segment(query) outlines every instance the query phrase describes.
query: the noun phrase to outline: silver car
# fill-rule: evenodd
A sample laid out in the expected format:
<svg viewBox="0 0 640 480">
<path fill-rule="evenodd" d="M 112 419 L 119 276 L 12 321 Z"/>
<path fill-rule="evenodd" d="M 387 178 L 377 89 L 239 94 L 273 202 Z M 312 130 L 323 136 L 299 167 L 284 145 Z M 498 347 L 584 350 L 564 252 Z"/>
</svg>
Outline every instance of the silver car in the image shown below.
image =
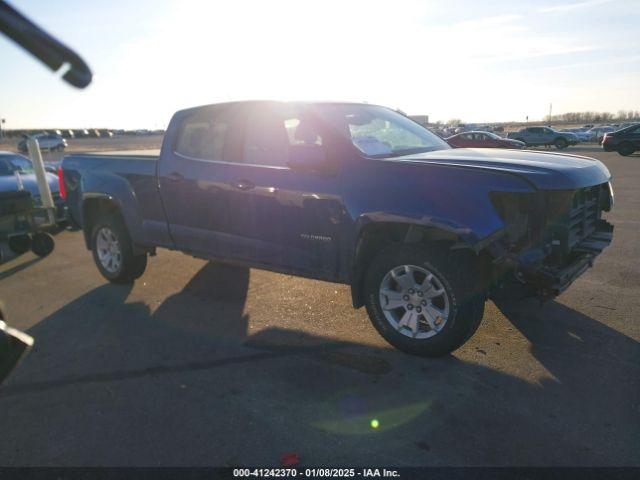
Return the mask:
<svg viewBox="0 0 640 480">
<path fill-rule="evenodd" d="M 55 134 L 40 133 L 32 136 L 32 138 L 37 139 L 41 150 L 47 150 L 51 151 L 62 150 L 67 147 L 67 142 L 61 135 Z M 22 152 L 27 152 L 27 139 L 25 138 L 18 143 L 18 149 Z"/>
</svg>

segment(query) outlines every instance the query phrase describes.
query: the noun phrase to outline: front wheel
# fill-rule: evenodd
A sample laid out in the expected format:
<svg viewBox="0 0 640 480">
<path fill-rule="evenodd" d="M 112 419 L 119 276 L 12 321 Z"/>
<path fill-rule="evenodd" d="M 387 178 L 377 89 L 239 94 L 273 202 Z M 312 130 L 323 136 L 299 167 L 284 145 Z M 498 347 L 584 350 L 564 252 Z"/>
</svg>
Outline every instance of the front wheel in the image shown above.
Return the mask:
<svg viewBox="0 0 640 480">
<path fill-rule="evenodd" d="M 486 294 L 476 287 L 481 283 L 474 273 L 480 271 L 472 255 L 465 252 L 452 253 L 445 247 L 400 246 L 382 252 L 375 258 L 367 270 L 364 287 L 366 308 L 372 323 L 377 330 L 390 344 L 407 353 L 420 356 L 435 357 L 446 355 L 459 347 L 469 339 L 477 329 L 483 316 Z"/>
<path fill-rule="evenodd" d="M 133 254 L 133 246 L 126 227 L 121 219 L 115 215 L 100 218 L 95 224 L 92 231 L 92 249 L 94 260 L 101 274 L 112 283 L 131 283 L 143 274 L 147 264 L 147 254 Z"/>
<path fill-rule="evenodd" d="M 634 145 L 629 142 L 625 142 L 618 147 L 618 153 L 623 156 L 628 156 L 632 155 L 635 151 L 635 149 Z"/>
</svg>

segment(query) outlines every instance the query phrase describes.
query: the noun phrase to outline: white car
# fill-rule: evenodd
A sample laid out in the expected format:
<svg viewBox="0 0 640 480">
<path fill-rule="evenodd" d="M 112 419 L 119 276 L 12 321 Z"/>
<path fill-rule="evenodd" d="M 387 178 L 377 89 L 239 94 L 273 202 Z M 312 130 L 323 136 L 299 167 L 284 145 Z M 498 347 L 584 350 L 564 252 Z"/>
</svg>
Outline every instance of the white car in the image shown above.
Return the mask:
<svg viewBox="0 0 640 480">
<path fill-rule="evenodd" d="M 67 147 L 67 142 L 61 135 L 55 134 L 39 133 L 31 137 L 37 139 L 41 150 L 50 150 L 48 151 L 62 150 Z M 22 152 L 27 152 L 27 139 L 25 138 L 18 143 L 18 149 Z"/>
</svg>

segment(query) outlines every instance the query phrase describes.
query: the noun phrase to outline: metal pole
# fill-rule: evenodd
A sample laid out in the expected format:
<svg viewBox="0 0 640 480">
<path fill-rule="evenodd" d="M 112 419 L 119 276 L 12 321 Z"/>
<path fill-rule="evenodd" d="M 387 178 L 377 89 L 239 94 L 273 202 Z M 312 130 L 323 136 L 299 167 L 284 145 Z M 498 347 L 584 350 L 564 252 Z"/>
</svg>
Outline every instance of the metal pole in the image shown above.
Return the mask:
<svg viewBox="0 0 640 480">
<path fill-rule="evenodd" d="M 47 181 L 44 165 L 38 141 L 31 137 L 27 137 L 27 145 L 29 153 L 35 172 L 42 205 L 46 209 L 49 222 L 50 225 L 56 225 L 55 212 L 55 207 L 49 185 Z"/>
</svg>

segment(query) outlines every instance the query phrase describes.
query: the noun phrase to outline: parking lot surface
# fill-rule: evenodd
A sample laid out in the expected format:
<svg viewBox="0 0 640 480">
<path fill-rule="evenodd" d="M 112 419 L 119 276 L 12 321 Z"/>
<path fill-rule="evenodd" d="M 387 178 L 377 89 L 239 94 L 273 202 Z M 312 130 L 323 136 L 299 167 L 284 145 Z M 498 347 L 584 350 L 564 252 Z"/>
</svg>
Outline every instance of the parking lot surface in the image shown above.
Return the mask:
<svg viewBox="0 0 640 480">
<path fill-rule="evenodd" d="M 408 356 L 387 346 L 371 325 L 364 311 L 351 308 L 349 287 L 194 259 L 180 253 L 161 250 L 150 261 L 146 272 L 133 286 L 109 285 L 99 274 L 79 232 L 64 231 L 56 235 L 56 250 L 44 260 L 27 253 L 0 265 L 0 294 L 12 324 L 36 337 L 33 352 L 0 389 L 0 465 L 79 466 L 278 466 L 283 454 L 298 453 L 301 465 L 584 465 L 640 465 L 640 263 L 640 156 L 621 157 L 592 146 L 566 151 L 601 158 L 614 175 L 616 206 L 606 217 L 615 225 L 614 241 L 592 268 L 561 296 L 541 307 L 534 300 L 506 306 L 487 302 L 484 321 L 475 336 L 455 354 L 436 360 Z"/>
</svg>

